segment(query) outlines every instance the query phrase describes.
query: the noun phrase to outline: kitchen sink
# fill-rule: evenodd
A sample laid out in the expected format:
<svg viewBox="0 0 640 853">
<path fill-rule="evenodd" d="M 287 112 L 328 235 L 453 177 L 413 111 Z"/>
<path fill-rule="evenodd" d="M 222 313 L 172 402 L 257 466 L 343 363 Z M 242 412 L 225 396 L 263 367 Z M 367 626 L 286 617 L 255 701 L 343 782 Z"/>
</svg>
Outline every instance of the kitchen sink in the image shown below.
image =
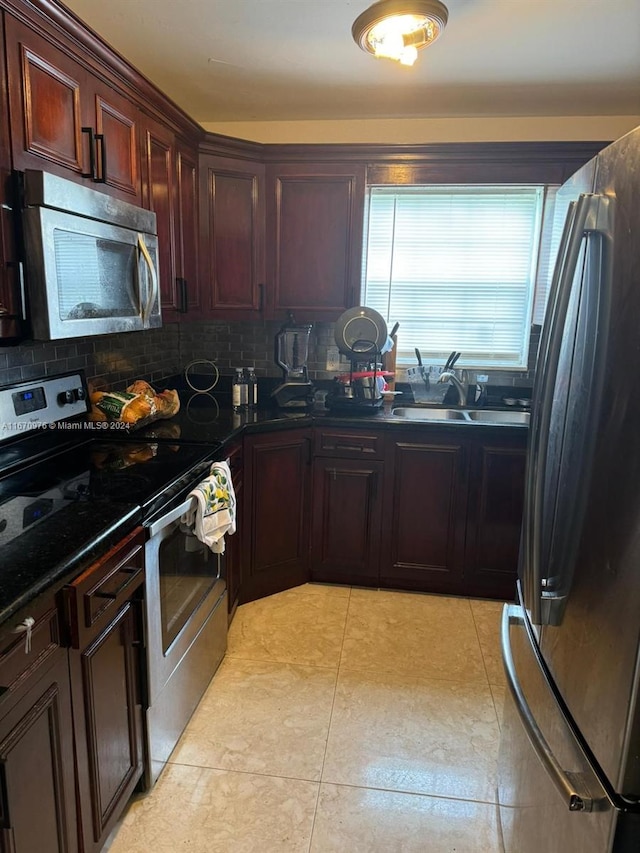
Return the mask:
<svg viewBox="0 0 640 853">
<path fill-rule="evenodd" d="M 521 411 L 493 410 L 484 409 L 478 410 L 455 409 L 405 406 L 392 409 L 392 416 L 410 420 L 426 422 L 435 421 L 464 421 L 468 423 L 501 424 L 521 426 L 529 426 L 530 413 Z"/>
<path fill-rule="evenodd" d="M 400 407 L 392 410 L 392 415 L 412 420 L 425 421 L 467 420 L 465 411 L 457 409 L 427 408 L 422 407 Z"/>
<path fill-rule="evenodd" d="M 485 410 L 474 410 L 466 412 L 471 421 L 487 423 L 496 423 L 522 425 L 528 425 L 530 421 L 530 413 L 521 411 L 507 411 Z"/>
</svg>

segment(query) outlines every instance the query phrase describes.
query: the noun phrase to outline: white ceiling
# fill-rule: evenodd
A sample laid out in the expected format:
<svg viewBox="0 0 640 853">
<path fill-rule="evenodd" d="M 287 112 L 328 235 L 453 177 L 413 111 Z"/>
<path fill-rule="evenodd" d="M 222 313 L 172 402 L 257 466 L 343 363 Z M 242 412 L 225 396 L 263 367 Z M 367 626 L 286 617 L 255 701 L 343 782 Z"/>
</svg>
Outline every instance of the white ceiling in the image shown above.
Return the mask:
<svg viewBox="0 0 640 853">
<path fill-rule="evenodd" d="M 372 3 L 365 0 L 112 0 L 65 0 L 65 4 L 198 122 L 482 116 L 616 116 L 640 114 L 640 0 L 447 0 L 450 21 L 440 39 L 421 53 L 413 69 L 373 57 L 358 49 L 350 34 L 353 20 Z"/>
</svg>

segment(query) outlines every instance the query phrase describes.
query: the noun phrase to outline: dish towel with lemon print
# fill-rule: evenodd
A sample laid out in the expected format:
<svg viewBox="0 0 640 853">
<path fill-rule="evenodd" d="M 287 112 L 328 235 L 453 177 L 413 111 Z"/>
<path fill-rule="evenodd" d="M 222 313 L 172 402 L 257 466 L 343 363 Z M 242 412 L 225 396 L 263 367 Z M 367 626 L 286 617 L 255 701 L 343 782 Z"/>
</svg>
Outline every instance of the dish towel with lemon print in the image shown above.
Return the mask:
<svg viewBox="0 0 640 853">
<path fill-rule="evenodd" d="M 215 553 L 225 553 L 225 535 L 234 533 L 236 529 L 236 501 L 228 462 L 214 462 L 211 467 L 209 476 L 195 487 L 188 495 L 193 498 L 190 509 L 182 515 L 181 522 L 194 531 L 198 540 L 205 544 Z"/>
</svg>

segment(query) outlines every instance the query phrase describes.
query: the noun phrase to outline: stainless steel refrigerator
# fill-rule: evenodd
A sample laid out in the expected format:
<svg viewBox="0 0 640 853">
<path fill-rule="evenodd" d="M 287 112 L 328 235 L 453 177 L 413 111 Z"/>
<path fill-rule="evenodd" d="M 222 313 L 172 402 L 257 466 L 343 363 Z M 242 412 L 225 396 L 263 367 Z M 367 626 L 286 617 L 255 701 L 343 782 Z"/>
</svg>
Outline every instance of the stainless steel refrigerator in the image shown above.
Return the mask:
<svg viewBox="0 0 640 853">
<path fill-rule="evenodd" d="M 504 608 L 501 638 L 507 685 L 500 749 L 498 799 L 505 853 L 632 853 L 640 851 L 640 392 L 640 127 L 606 148 L 560 189 L 558 202 L 567 208 L 542 335 L 533 399 L 518 588 L 519 602 Z"/>
</svg>

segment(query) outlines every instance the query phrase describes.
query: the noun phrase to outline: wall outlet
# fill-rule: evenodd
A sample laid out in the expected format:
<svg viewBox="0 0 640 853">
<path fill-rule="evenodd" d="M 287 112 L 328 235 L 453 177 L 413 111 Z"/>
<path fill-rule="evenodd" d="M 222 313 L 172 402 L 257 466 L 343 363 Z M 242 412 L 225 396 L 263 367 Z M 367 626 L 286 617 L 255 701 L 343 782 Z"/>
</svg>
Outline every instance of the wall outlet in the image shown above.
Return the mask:
<svg viewBox="0 0 640 853">
<path fill-rule="evenodd" d="M 337 372 L 341 370 L 340 358 L 340 354 L 337 346 L 327 346 L 326 363 L 326 372 Z"/>
</svg>

